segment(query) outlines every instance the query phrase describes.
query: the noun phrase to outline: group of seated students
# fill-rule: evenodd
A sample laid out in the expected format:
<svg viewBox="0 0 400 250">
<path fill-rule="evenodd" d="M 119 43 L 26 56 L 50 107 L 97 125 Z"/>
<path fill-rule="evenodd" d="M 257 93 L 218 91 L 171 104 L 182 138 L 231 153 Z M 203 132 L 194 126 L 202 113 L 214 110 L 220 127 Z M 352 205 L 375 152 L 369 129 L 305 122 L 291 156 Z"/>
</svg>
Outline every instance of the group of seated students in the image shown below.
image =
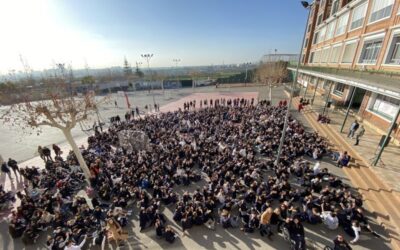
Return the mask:
<svg viewBox="0 0 400 250">
<path fill-rule="evenodd" d="M 72 151 L 65 160 L 61 157 L 46 161 L 45 169 L 27 168 L 22 171 L 26 181 L 25 190 L 16 194 L 22 202 L 10 216 L 9 232 L 13 238 L 22 237 L 25 244 L 35 243 L 40 232 L 52 229 L 46 244 L 49 249 L 78 249 L 86 243 L 88 237 L 93 238 L 93 244 L 104 245 L 106 240 L 114 240 L 119 244 L 127 240 L 127 227 L 136 203 L 140 233 L 153 229 L 157 236 L 172 244 L 177 236 L 162 211 L 169 206 L 175 211 L 172 220 L 180 224 L 185 235 L 189 235 L 192 227 L 203 225 L 214 231 L 218 222 L 223 228 L 238 227 L 247 234 L 259 231 L 261 235 L 272 239 L 273 234 L 287 230 L 298 249 L 306 247 L 303 223 L 313 224 L 325 223 L 329 229 L 336 230 L 340 225 L 355 237 L 353 243 L 359 239 L 359 223 L 369 225 L 362 211 L 362 201 L 360 197 L 352 193 L 339 179 L 317 165 L 313 166 L 302 157 L 307 156 L 319 159 L 327 152 L 327 143 L 316 133 L 307 133 L 298 121 L 290 116 L 285 142 L 283 146 L 280 160 L 277 165 L 275 160 L 287 107 L 282 103 L 275 107 L 265 100 L 256 104 L 252 100 L 238 99 L 219 99 L 200 102 L 202 108 L 149 115 L 123 121 L 114 120 L 107 131 L 101 132 L 96 129 L 95 134 L 88 138 L 88 147 L 81 147 L 81 151 L 90 171 L 90 200 L 75 195 L 85 184 L 84 176 Z M 118 131 L 127 129 L 143 131 L 148 135 L 150 142 L 147 150 L 131 151 L 119 145 Z M 178 194 L 179 187 L 202 181 L 205 185 L 191 193 Z"/>
<path fill-rule="evenodd" d="M 5 191 L 2 185 L 0 185 L 0 210 L 7 209 L 14 206 L 11 204 L 16 201 L 16 199 L 14 195 L 11 191 Z"/>
<path fill-rule="evenodd" d="M 319 114 L 318 113 L 317 120 L 319 122 L 325 124 L 330 124 L 331 120 L 327 115 Z"/>
</svg>

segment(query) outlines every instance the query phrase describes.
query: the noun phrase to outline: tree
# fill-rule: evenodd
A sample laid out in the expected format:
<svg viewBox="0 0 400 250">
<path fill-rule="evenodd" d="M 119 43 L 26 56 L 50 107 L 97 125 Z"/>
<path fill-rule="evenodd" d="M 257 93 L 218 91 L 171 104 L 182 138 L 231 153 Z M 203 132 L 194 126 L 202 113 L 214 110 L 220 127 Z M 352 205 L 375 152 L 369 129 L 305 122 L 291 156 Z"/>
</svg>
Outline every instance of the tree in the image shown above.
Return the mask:
<svg viewBox="0 0 400 250">
<path fill-rule="evenodd" d="M 95 82 L 95 80 L 93 76 L 89 75 L 87 76 L 86 76 L 81 79 L 81 83 L 84 85 L 93 85 Z"/>
<path fill-rule="evenodd" d="M 272 101 L 272 89 L 273 85 L 277 85 L 282 83 L 283 81 L 287 76 L 287 62 L 281 61 L 266 61 L 268 62 L 263 62 L 257 69 L 256 75 L 257 75 L 259 81 L 263 83 L 268 84 L 269 88 L 269 100 Z"/>
<path fill-rule="evenodd" d="M 129 63 L 126 58 L 125 56 L 124 61 L 124 69 L 123 67 L 124 74 L 127 78 L 128 77 L 132 76 L 132 69 Z"/>
<path fill-rule="evenodd" d="M 19 126 L 24 129 L 27 127 L 38 130 L 38 134 L 41 132 L 40 128 L 44 126 L 54 127 L 61 130 L 72 149 L 86 178 L 86 180 L 89 184 L 90 172 L 84 159 L 71 133 L 71 131 L 77 124 L 94 116 L 97 112 L 98 106 L 104 100 L 96 100 L 94 93 L 90 92 L 81 97 L 70 96 L 66 90 L 63 95 L 59 90 L 56 92 L 46 92 L 46 100 L 37 101 L 33 101 L 26 97 L 25 96 L 24 101 L 11 105 L 0 117 L 3 122 L 11 126 Z"/>
<path fill-rule="evenodd" d="M 136 69 L 135 73 L 137 77 L 142 78 L 144 77 L 144 74 L 139 67 L 139 66 L 141 63 L 136 62 Z"/>
</svg>

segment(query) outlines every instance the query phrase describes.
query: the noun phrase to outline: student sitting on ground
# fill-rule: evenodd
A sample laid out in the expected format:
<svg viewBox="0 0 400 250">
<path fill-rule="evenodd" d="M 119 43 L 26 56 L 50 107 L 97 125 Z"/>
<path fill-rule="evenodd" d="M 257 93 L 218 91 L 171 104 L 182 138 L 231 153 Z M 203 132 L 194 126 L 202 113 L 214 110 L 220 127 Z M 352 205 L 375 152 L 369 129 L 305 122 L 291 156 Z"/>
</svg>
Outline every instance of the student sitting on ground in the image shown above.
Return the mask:
<svg viewBox="0 0 400 250">
<path fill-rule="evenodd" d="M 352 156 L 348 155 L 347 151 L 345 151 L 341 153 L 335 152 L 332 155 L 332 160 L 336 161 L 338 167 L 344 167 L 348 166 L 349 163 L 351 159 L 351 157 Z"/>
</svg>

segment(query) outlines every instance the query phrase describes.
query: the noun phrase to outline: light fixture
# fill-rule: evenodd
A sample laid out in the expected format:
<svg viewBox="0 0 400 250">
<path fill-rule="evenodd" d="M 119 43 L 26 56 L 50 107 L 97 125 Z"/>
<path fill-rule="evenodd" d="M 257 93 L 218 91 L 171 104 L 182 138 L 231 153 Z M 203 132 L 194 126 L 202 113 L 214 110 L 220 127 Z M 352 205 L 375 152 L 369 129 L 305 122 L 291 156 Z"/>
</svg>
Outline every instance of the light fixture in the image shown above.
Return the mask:
<svg viewBox="0 0 400 250">
<path fill-rule="evenodd" d="M 302 4 L 304 8 L 307 8 L 311 5 L 306 1 L 301 1 L 301 5 Z"/>
</svg>

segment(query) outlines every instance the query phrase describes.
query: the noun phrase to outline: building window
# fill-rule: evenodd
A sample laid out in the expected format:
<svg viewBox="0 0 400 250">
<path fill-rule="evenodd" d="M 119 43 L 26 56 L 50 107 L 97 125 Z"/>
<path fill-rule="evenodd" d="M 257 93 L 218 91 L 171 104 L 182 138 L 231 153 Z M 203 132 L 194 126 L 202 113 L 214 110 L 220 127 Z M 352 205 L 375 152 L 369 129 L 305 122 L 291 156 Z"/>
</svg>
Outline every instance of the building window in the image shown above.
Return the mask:
<svg viewBox="0 0 400 250">
<path fill-rule="evenodd" d="M 393 7 L 395 0 L 373 0 L 373 3 L 370 17 L 369 22 L 374 22 L 390 16 L 392 12 Z"/>
<path fill-rule="evenodd" d="M 317 51 L 315 53 L 314 59 L 314 63 L 319 63 L 320 61 L 321 54 L 321 50 Z"/>
<path fill-rule="evenodd" d="M 322 19 L 323 15 L 321 13 L 318 17 L 317 22 L 317 26 L 321 24 L 322 23 Z"/>
<path fill-rule="evenodd" d="M 345 85 L 341 83 L 336 83 L 333 93 L 338 96 L 343 96 L 343 93 L 345 89 Z"/>
<path fill-rule="evenodd" d="M 333 21 L 327 25 L 326 38 L 325 40 L 331 39 L 333 37 L 335 29 L 336 21 Z"/>
<path fill-rule="evenodd" d="M 377 114 L 382 116 L 387 119 L 392 120 L 395 116 L 400 104 L 400 100 L 395 99 L 390 97 L 378 94 L 374 94 L 369 105 L 369 111 L 371 111 Z"/>
<path fill-rule="evenodd" d="M 317 32 L 314 34 L 313 43 L 314 44 L 316 44 L 318 40 L 319 34 L 319 32 Z"/>
<path fill-rule="evenodd" d="M 376 64 L 377 59 L 382 46 L 382 39 L 378 39 L 380 40 L 375 40 L 367 41 L 365 42 L 363 47 L 359 61 L 359 63 L 364 64 Z"/>
<path fill-rule="evenodd" d="M 347 13 L 343 15 L 339 18 L 337 27 L 336 32 L 336 34 L 334 35 L 338 36 L 344 34 L 346 32 L 347 24 L 348 24 L 349 12 L 347 12 Z"/>
<path fill-rule="evenodd" d="M 323 42 L 325 37 L 326 31 L 326 26 L 324 26 L 324 27 L 320 29 L 318 36 L 317 43 Z"/>
<path fill-rule="evenodd" d="M 358 28 L 362 26 L 364 22 L 367 9 L 367 3 L 365 3 L 355 8 L 353 12 L 352 20 L 350 28 L 350 30 L 353 30 Z"/>
<path fill-rule="evenodd" d="M 400 65 L 400 34 L 397 34 L 392 40 L 387 57 L 386 62 L 388 64 Z"/>
<path fill-rule="evenodd" d="M 329 46 L 328 48 L 324 48 L 321 52 L 321 63 L 327 63 L 328 61 L 329 54 L 330 50 Z"/>
<path fill-rule="evenodd" d="M 339 60 L 341 53 L 342 49 L 342 45 L 338 45 L 333 47 L 332 48 L 331 54 L 330 58 L 330 61 L 328 62 L 333 63 L 338 63 L 339 61 Z"/>
<path fill-rule="evenodd" d="M 339 2 L 341 1 L 337 0 L 334 0 L 332 6 L 331 15 L 334 15 L 339 9 Z"/>
<path fill-rule="evenodd" d="M 309 63 L 313 63 L 314 61 L 313 62 L 314 58 L 314 54 L 316 53 L 313 52 L 310 54 Z"/>
<path fill-rule="evenodd" d="M 354 59 L 355 54 L 357 46 L 357 42 L 353 42 L 345 45 L 344 55 L 343 53 L 342 63 L 352 63 Z"/>
</svg>

